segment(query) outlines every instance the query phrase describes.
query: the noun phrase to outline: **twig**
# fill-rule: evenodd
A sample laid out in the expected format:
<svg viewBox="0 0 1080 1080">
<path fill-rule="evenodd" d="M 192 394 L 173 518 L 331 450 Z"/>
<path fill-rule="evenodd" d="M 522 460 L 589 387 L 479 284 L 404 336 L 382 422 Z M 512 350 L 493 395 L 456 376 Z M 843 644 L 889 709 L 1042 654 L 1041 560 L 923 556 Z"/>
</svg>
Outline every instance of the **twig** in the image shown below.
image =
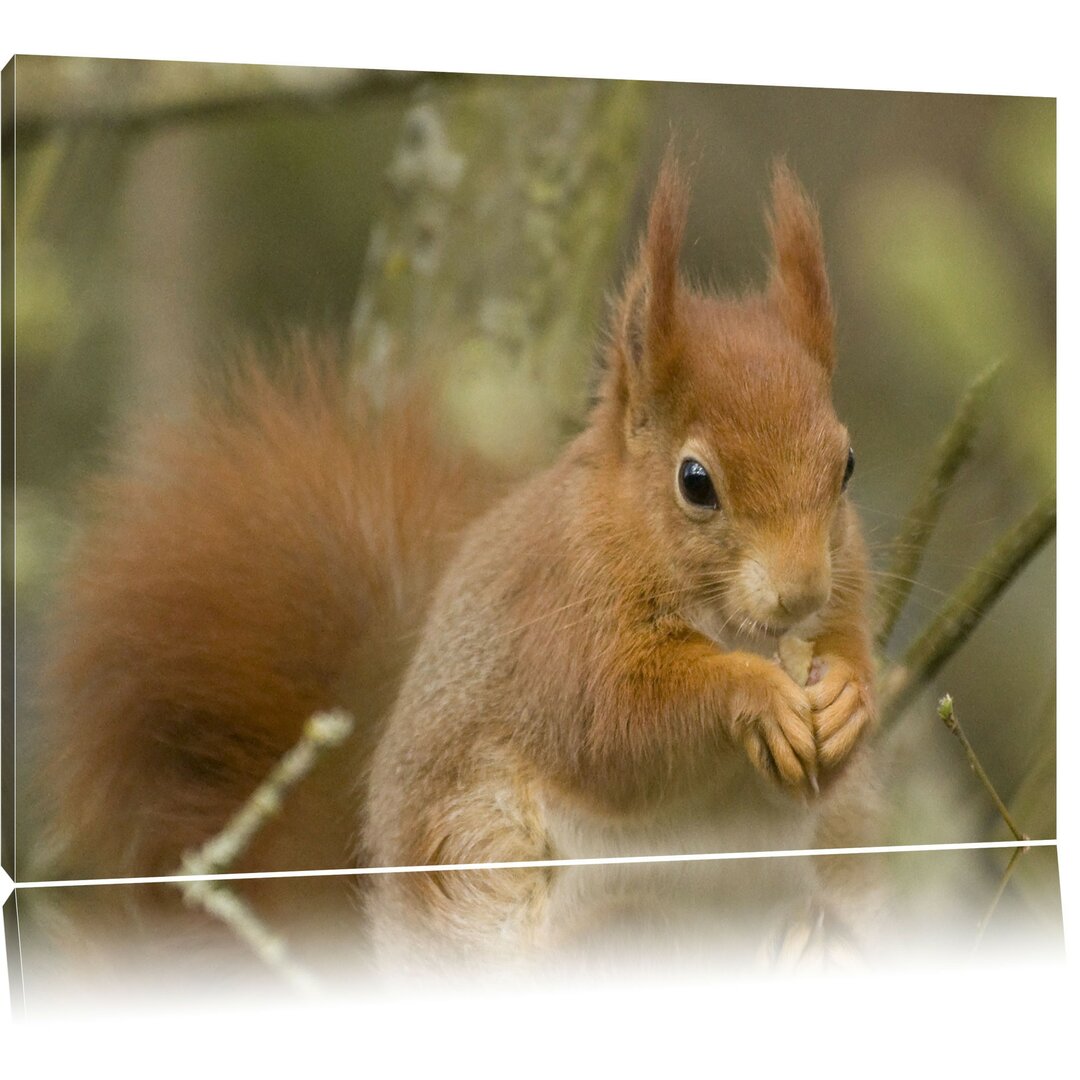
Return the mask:
<svg viewBox="0 0 1080 1080">
<path fill-rule="evenodd" d="M 188 875 L 204 875 L 224 872 L 247 847 L 254 835 L 270 817 L 277 813 L 287 792 L 308 774 L 323 752 L 341 743 L 352 732 L 353 720 L 343 709 L 313 715 L 307 722 L 300 739 L 284 756 L 223 829 L 196 851 L 183 855 L 181 873 Z"/>
<path fill-rule="evenodd" d="M 969 457 L 980 422 L 988 390 L 1001 366 L 1000 362 L 995 362 L 978 376 L 969 386 L 957 409 L 951 424 L 936 447 L 931 468 L 905 518 L 895 543 L 895 556 L 877 596 L 882 618 L 876 641 L 880 649 L 885 646 L 906 603 L 927 543 L 940 514 L 944 500 L 958 471 Z"/>
<path fill-rule="evenodd" d="M 938 714 L 947 727 L 959 740 L 967 757 L 969 765 L 989 795 L 996 808 L 1016 840 L 1026 842 L 1031 838 L 1020 831 L 993 785 L 961 727 L 955 711 L 951 695 L 947 694 L 939 701 Z"/>
<path fill-rule="evenodd" d="M 1031 850 L 1030 847 L 1016 847 L 1013 852 L 991 901 L 977 928 L 973 949 L 978 949 L 987 927 L 997 908 L 1015 868 L 1018 864 L 1021 857 Z"/>
<path fill-rule="evenodd" d="M 224 872 L 247 847 L 255 834 L 279 809 L 286 794 L 307 775 L 325 751 L 339 745 L 353 730 L 353 719 L 341 709 L 313 715 L 307 722 L 300 739 L 282 758 L 269 775 L 221 831 L 196 851 L 186 853 L 181 860 L 180 875 L 199 876 Z M 179 882 L 185 901 L 199 906 L 226 924 L 257 956 L 295 988 L 306 994 L 316 990 L 315 978 L 290 958 L 285 942 L 268 928 L 244 900 L 218 881 L 197 880 Z"/>
<path fill-rule="evenodd" d="M 284 940 L 271 931 L 254 912 L 247 903 L 229 888 L 217 882 L 203 880 L 180 883 L 185 902 L 199 906 L 222 922 L 251 949 L 254 954 L 295 989 L 305 994 L 313 994 L 318 988 L 317 982 L 307 970 L 293 961 Z"/>
<path fill-rule="evenodd" d="M 1019 829 L 993 785 L 962 728 L 956 715 L 951 695 L 947 694 L 939 701 L 938 714 L 947 727 L 960 741 L 972 770 L 985 788 L 999 813 L 1016 840 L 1026 845 L 1015 849 L 1008 863 L 992 899 L 977 928 L 974 949 L 978 948 L 987 927 L 996 910 L 1013 872 L 1021 856 L 1030 850 L 1026 843 L 1030 838 Z"/>
<path fill-rule="evenodd" d="M 966 640 L 998 597 L 1053 534 L 1056 526 L 1056 489 L 1052 488 L 1028 514 L 1000 540 L 946 602 L 930 624 L 908 649 L 902 661 L 884 674 L 881 686 L 881 713 L 886 722 L 898 716 L 913 694 L 936 673 Z"/>
</svg>

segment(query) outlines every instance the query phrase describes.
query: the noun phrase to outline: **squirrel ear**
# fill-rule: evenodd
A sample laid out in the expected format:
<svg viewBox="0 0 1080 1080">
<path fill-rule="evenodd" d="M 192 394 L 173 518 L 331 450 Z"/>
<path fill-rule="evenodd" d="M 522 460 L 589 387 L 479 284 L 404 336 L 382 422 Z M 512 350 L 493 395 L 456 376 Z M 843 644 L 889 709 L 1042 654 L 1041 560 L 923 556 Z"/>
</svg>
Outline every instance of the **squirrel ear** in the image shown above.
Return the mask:
<svg viewBox="0 0 1080 1080">
<path fill-rule="evenodd" d="M 773 167 L 771 192 L 772 204 L 767 219 L 773 250 L 773 266 L 767 295 L 791 332 L 831 374 L 835 363 L 834 342 L 835 318 L 832 306 L 819 218 L 815 207 L 788 166 L 780 160 Z"/>
<path fill-rule="evenodd" d="M 689 188 L 673 149 L 669 143 L 650 205 L 647 228 L 637 260 L 615 310 L 614 343 L 623 395 L 643 400 L 662 389 L 676 354 L 678 337 L 677 300 L 679 285 L 678 263 L 686 222 Z"/>
</svg>

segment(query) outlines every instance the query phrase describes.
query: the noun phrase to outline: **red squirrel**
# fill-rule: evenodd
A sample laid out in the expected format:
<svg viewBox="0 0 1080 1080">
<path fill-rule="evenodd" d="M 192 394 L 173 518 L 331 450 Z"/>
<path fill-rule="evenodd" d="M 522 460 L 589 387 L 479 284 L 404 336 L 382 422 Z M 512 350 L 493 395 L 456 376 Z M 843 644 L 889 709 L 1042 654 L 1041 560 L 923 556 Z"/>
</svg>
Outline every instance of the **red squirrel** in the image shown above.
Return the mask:
<svg viewBox="0 0 1080 1080">
<path fill-rule="evenodd" d="M 770 195 L 771 276 L 764 292 L 720 297 L 688 286 L 678 269 L 689 195 L 686 177 L 670 152 L 659 176 L 638 256 L 615 307 L 595 401 L 584 429 L 549 468 L 496 498 L 438 438 L 416 402 L 393 405 L 379 420 L 303 345 L 290 358 L 301 374 L 288 386 L 249 370 L 225 404 L 205 396 L 184 425 L 147 429 L 145 445 L 96 492 L 96 515 L 62 584 L 64 632 L 47 672 L 55 729 L 45 782 L 56 803 L 51 843 L 65 874 L 98 875 L 170 873 L 184 850 L 211 836 L 294 739 L 311 710 L 341 703 L 357 716 L 357 735 L 306 782 L 235 870 L 394 865 L 419 866 L 812 846 L 825 810 L 850 800 L 852 762 L 875 715 L 865 547 L 846 491 L 855 460 L 831 402 L 835 324 L 817 213 L 790 170 L 776 166 Z M 370 891 L 369 908 L 379 933 L 419 926 L 444 937 L 534 939 L 573 901 L 550 867 L 469 875 L 466 871 L 388 875 Z M 773 658 L 778 638 L 812 641 L 815 674 L 803 687 Z"/>
</svg>

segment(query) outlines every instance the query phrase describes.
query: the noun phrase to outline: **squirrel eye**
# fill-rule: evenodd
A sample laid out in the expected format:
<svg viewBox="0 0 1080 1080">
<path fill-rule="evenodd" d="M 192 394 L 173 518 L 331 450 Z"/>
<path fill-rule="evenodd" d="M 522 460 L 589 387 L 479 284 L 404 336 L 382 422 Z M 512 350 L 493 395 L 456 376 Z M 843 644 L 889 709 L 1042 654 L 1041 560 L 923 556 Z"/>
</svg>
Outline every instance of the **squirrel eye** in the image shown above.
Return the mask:
<svg viewBox="0 0 1080 1080">
<path fill-rule="evenodd" d="M 855 458 L 853 449 L 849 448 L 846 465 L 842 485 L 842 491 L 846 489 L 848 485 L 855 468 Z"/>
<path fill-rule="evenodd" d="M 678 475 L 680 492 L 686 501 L 695 506 L 714 510 L 718 509 L 718 500 L 712 482 L 706 469 L 696 460 L 688 458 L 681 462 Z"/>
</svg>

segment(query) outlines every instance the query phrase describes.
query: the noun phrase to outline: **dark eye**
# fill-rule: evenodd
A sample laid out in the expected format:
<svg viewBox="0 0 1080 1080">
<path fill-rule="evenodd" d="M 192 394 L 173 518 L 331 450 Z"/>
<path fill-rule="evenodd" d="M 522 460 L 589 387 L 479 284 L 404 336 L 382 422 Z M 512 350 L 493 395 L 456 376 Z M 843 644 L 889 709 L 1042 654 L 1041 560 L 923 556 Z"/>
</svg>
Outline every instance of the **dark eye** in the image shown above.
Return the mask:
<svg viewBox="0 0 1080 1080">
<path fill-rule="evenodd" d="M 854 471 L 855 465 L 855 458 L 853 449 L 849 448 L 846 465 L 842 485 L 842 491 L 846 489 Z"/>
<path fill-rule="evenodd" d="M 679 489 L 686 501 L 692 505 L 713 510 L 718 509 L 718 500 L 711 480 L 707 471 L 702 464 L 693 459 L 684 459 L 679 466 Z"/>
</svg>

